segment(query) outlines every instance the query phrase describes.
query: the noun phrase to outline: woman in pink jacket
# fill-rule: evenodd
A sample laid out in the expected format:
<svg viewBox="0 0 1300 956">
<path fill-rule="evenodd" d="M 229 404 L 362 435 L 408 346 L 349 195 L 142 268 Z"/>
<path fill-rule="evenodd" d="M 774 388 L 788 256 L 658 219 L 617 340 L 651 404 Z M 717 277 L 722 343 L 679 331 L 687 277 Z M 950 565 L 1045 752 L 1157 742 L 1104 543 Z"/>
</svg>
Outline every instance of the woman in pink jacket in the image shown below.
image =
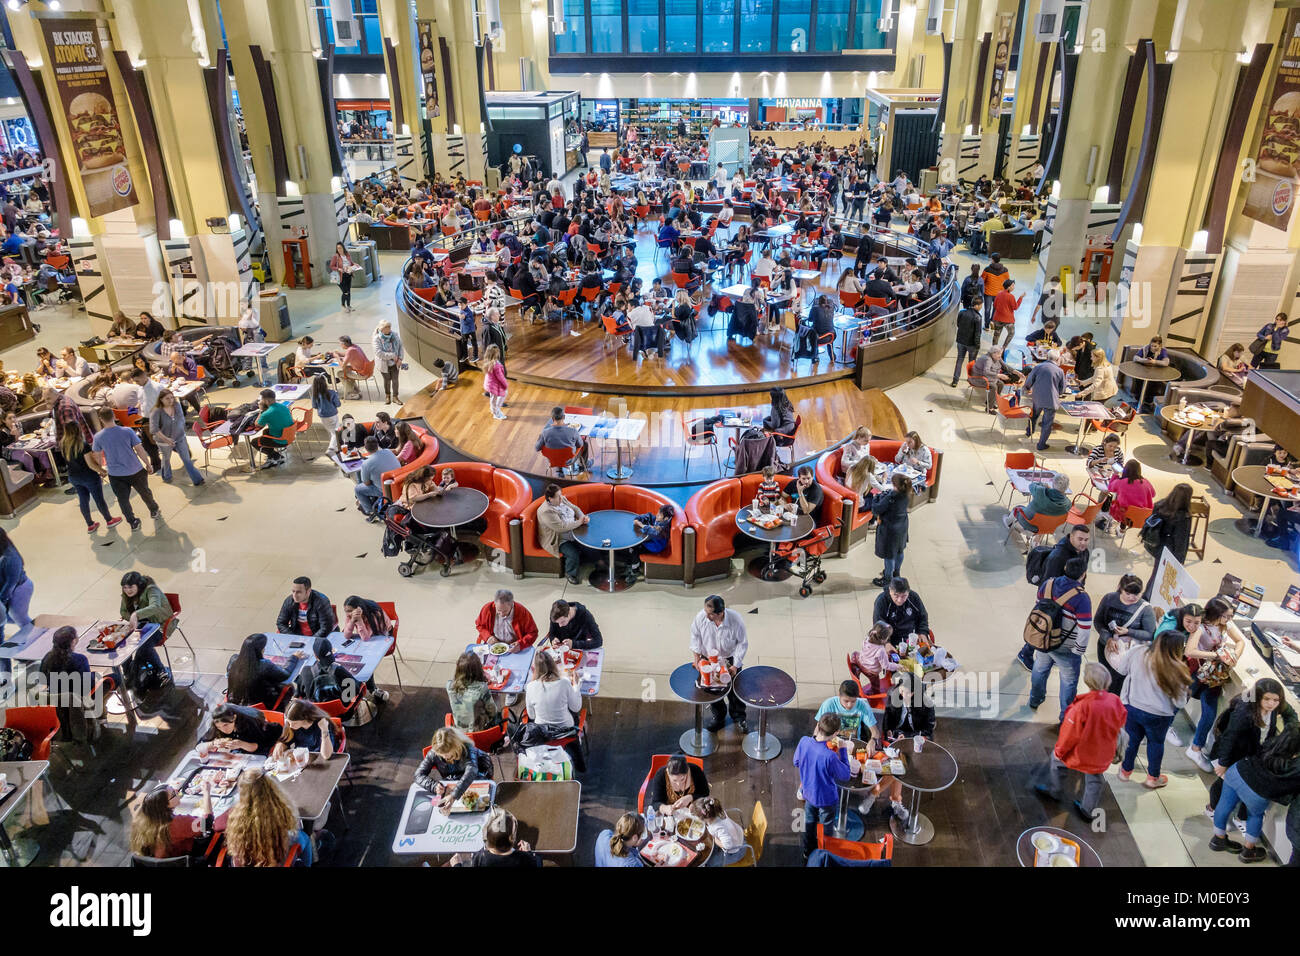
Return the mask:
<svg viewBox="0 0 1300 956">
<path fill-rule="evenodd" d="M 481 366 L 484 376 L 484 387 L 489 396 L 491 413 L 497 420 L 505 420 L 506 416 L 502 408 L 508 389 L 505 367 L 501 361 L 499 347 L 492 345 L 485 350 Z"/>
<path fill-rule="evenodd" d="M 1109 516 L 1116 521 L 1123 521 L 1127 509 L 1131 507 L 1151 508 L 1154 500 L 1154 489 L 1150 482 L 1142 477 L 1140 463 L 1135 459 L 1130 459 L 1125 465 L 1122 475 L 1112 478 L 1107 484 L 1108 492 L 1115 496 L 1109 509 Z"/>
</svg>

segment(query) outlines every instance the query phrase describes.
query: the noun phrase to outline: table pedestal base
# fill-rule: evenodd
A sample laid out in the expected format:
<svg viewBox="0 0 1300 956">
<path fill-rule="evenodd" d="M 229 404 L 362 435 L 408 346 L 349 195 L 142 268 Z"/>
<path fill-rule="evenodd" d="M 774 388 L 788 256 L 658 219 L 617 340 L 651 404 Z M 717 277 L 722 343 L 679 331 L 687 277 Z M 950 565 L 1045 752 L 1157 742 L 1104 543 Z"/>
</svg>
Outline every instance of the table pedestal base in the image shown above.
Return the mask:
<svg viewBox="0 0 1300 956">
<path fill-rule="evenodd" d="M 787 580 L 792 576 L 792 572 L 787 568 L 782 568 L 778 565 L 772 564 L 770 555 L 764 555 L 750 561 L 747 567 L 748 573 L 752 576 L 761 580 L 772 582 L 777 582 Z"/>
<path fill-rule="evenodd" d="M 909 845 L 925 845 L 933 839 L 935 830 L 927 816 L 913 809 L 908 826 L 903 826 L 897 817 L 892 817 L 890 822 L 891 830 L 896 838 Z"/>
<path fill-rule="evenodd" d="M 1234 519 L 1234 524 L 1238 531 L 1247 536 L 1252 537 L 1259 537 L 1260 525 L 1262 522 L 1258 519 L 1244 517 Z"/>
<path fill-rule="evenodd" d="M 697 730 L 688 730 L 683 733 L 679 739 L 679 745 L 683 753 L 692 756 L 703 757 L 711 755 L 716 750 L 716 739 L 714 734 L 707 730 L 699 730 L 697 742 Z"/>
<path fill-rule="evenodd" d="M 780 740 L 775 735 L 758 732 L 752 732 L 745 736 L 742 742 L 742 751 L 748 756 L 753 759 L 765 761 L 773 759 L 781 754 L 782 746 Z"/>
</svg>

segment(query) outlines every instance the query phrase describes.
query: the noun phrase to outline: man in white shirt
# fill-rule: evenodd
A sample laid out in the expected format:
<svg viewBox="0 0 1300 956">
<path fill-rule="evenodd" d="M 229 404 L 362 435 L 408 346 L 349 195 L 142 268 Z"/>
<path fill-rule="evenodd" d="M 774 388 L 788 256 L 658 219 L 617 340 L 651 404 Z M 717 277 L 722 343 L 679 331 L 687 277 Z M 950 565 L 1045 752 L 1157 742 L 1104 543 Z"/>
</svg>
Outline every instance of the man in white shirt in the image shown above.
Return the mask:
<svg viewBox="0 0 1300 956">
<path fill-rule="evenodd" d="M 712 595 L 705 599 L 704 608 L 698 613 L 691 626 L 690 648 L 695 664 L 714 656 L 727 666 L 733 680 L 741 668 L 748 649 L 747 633 L 743 619 L 736 611 L 726 608 L 723 597 Z M 714 701 L 710 706 L 710 717 L 706 725 L 707 731 L 716 732 L 725 724 L 728 711 L 742 733 L 748 733 L 746 705 L 730 692 L 724 698 Z"/>
</svg>

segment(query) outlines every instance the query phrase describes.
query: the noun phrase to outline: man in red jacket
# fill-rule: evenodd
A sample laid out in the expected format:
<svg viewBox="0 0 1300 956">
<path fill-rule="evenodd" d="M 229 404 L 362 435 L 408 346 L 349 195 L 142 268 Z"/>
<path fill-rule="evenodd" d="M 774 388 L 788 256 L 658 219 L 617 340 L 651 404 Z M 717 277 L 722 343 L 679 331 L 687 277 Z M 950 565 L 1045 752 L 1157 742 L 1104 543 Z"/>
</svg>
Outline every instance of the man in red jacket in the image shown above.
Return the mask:
<svg viewBox="0 0 1300 956">
<path fill-rule="evenodd" d="M 514 653 L 532 646 L 538 636 L 538 628 L 530 612 L 523 605 L 515 603 L 512 591 L 501 589 L 496 592 L 494 599 L 483 606 L 476 619 L 477 644 L 503 642 L 509 645 L 509 653 Z"/>
<path fill-rule="evenodd" d="M 1006 344 L 1009 345 L 1015 333 L 1016 310 L 1020 307 L 1024 297 L 1022 294 L 1018 299 L 1014 294 L 1014 280 L 1007 278 L 1004 283 L 1002 290 L 997 293 L 993 300 L 992 329 L 993 329 L 992 344 L 996 347 L 1002 334 L 1006 332 Z"/>
<path fill-rule="evenodd" d="M 1118 735 L 1126 721 L 1126 709 L 1118 696 L 1108 691 L 1111 681 L 1110 674 L 1102 664 L 1094 662 L 1085 665 L 1083 678 L 1089 692 L 1075 698 L 1066 712 L 1048 769 L 1049 785 L 1036 785 L 1035 790 L 1042 795 L 1060 801 L 1068 768 L 1083 773 L 1085 777 L 1083 798 L 1072 802 L 1076 811 L 1084 820 L 1091 822 L 1100 797 L 1104 772 L 1110 766 L 1115 754 Z"/>
</svg>

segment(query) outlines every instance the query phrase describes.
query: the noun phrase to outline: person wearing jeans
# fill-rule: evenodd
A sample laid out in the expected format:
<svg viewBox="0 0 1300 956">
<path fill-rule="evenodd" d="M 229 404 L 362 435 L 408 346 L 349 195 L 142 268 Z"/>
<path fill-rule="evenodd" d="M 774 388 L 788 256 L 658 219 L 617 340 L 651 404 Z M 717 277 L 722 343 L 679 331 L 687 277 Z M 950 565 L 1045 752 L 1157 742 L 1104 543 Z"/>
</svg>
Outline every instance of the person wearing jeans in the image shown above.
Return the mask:
<svg viewBox="0 0 1300 956">
<path fill-rule="evenodd" d="M 846 781 L 858 770 L 857 761 L 850 756 L 847 748 L 837 746 L 833 750 L 826 744 L 833 739 L 841 728 L 841 719 L 831 712 L 818 719 L 812 736 L 803 737 L 798 743 L 793 759 L 793 763 L 799 775 L 799 783 L 805 803 L 804 814 L 803 853 L 805 861 L 817 846 L 817 824 L 821 823 L 828 836 L 833 831 L 839 799 L 839 783 Z"/>
<path fill-rule="evenodd" d="M 581 561 L 582 547 L 574 538 L 573 531 L 590 523 L 589 519 L 578 506 L 567 500 L 557 483 L 549 483 L 544 490 L 545 499 L 537 511 L 537 529 L 538 541 L 543 550 L 562 559 L 566 577 L 570 583 L 578 584 L 578 572 Z"/>
<path fill-rule="evenodd" d="M 1060 606 L 1060 631 L 1065 641 L 1051 651 L 1034 650 L 1029 703 L 1030 709 L 1036 709 L 1045 700 L 1048 675 L 1054 665 L 1059 668 L 1060 720 L 1064 719 L 1065 712 L 1075 697 L 1082 659 L 1087 650 L 1091 630 L 1092 612 L 1091 601 L 1084 588 L 1083 580 L 1086 576 L 1088 557 L 1081 555 L 1068 560 L 1060 576 L 1046 580 L 1039 587 L 1038 600 L 1050 599 Z"/>
<path fill-rule="evenodd" d="M 5 625 L 10 620 L 21 628 L 31 624 L 29 609 L 34 587 L 27 575 L 21 555 L 4 530 L 0 528 L 0 604 L 3 608 L 0 618 L 0 641 L 4 641 Z M 10 661 L 4 657 L 0 662 L 0 675 L 7 675 L 10 671 Z"/>
<path fill-rule="evenodd" d="M 203 474 L 194 466 L 189 450 L 184 412 L 171 391 L 166 389 L 160 392 L 157 404 L 149 418 L 149 424 L 161 453 L 161 476 L 164 483 L 172 480 L 171 460 L 173 451 L 179 456 L 193 485 L 197 487 L 204 484 Z"/>
<path fill-rule="evenodd" d="M 97 472 L 107 477 L 125 518 L 133 531 L 142 525 L 130 505 L 131 490 L 136 491 L 149 509 L 150 517 L 156 519 L 160 517 L 159 507 L 149 487 L 147 477 L 153 470 L 139 437 L 134 430 L 117 424 L 111 409 L 102 409 L 100 419 L 103 427 L 94 437 L 92 449 L 100 457 L 91 459 Z"/>
<path fill-rule="evenodd" d="M 871 507 L 879 522 L 875 545 L 875 555 L 883 560 L 884 568 L 881 575 L 872 582 L 875 586 L 884 588 L 896 577 L 900 576 L 905 547 L 907 543 L 909 522 L 908 510 L 911 482 L 901 474 L 895 473 L 891 478 L 891 488 L 871 497 Z"/>
<path fill-rule="evenodd" d="M 380 371 L 385 390 L 386 402 L 400 404 L 398 392 L 398 379 L 404 356 L 404 349 L 399 335 L 392 327 L 392 323 L 386 320 L 378 324 L 373 336 L 376 366 Z"/>
<path fill-rule="evenodd" d="M 1191 678 L 1184 660 L 1186 632 L 1171 629 L 1156 634 L 1150 643 L 1131 643 L 1125 650 L 1114 638 L 1107 644 L 1106 655 L 1111 666 L 1126 677 L 1120 696 L 1127 709 L 1126 730 L 1128 742 L 1118 776 L 1123 781 L 1131 780 L 1137 752 L 1144 738 L 1147 742 L 1148 776 L 1143 785 L 1154 790 L 1167 785 L 1167 778 L 1160 773 L 1167 733 L 1176 715 L 1186 703 Z M 1199 605 L 1189 604 L 1179 609 L 1187 611 L 1184 619 L 1200 616 L 1204 611 Z"/>
<path fill-rule="evenodd" d="M 1037 449 L 1041 451 L 1047 448 L 1056 412 L 1065 389 L 1065 373 L 1058 364 L 1060 357 L 1056 350 L 1051 350 L 1046 359 L 1031 369 L 1025 381 L 1024 388 L 1031 396 L 1032 413 L 1026 429 L 1026 435 L 1030 437 L 1041 416 L 1041 429 Z"/>
<path fill-rule="evenodd" d="M 1214 836 L 1208 845 L 1211 850 L 1239 854 L 1240 861 L 1245 863 L 1258 862 L 1267 859 L 1267 851 L 1259 845 L 1265 814 L 1271 802 L 1295 803 L 1294 798 L 1300 791 L 1300 730 L 1289 726 L 1256 754 L 1244 758 L 1231 766 L 1223 776 L 1223 794 L 1215 807 Z M 1238 802 L 1245 806 L 1247 817 L 1245 838 L 1241 845 L 1227 838 L 1226 834 L 1228 823 L 1236 812 Z M 1288 812 L 1287 829 L 1290 837 L 1293 813 Z M 1296 859 L 1293 849 L 1291 864 Z"/>
</svg>

